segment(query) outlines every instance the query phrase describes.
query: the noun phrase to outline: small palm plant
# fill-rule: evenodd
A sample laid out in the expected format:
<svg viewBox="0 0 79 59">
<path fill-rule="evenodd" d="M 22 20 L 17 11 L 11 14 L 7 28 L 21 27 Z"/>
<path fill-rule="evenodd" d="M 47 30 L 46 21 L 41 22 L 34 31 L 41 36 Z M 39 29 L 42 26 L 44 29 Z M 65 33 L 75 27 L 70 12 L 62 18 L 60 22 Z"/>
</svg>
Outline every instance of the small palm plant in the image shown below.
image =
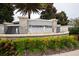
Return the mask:
<svg viewBox="0 0 79 59">
<path fill-rule="evenodd" d="M 23 15 L 29 14 L 28 15 L 29 20 L 32 12 L 35 13 L 39 13 L 39 10 L 43 9 L 40 7 L 43 6 L 39 3 L 17 3 L 19 4 L 14 4 L 16 9 L 18 9 L 17 13 L 18 12 L 20 11 Z"/>
</svg>

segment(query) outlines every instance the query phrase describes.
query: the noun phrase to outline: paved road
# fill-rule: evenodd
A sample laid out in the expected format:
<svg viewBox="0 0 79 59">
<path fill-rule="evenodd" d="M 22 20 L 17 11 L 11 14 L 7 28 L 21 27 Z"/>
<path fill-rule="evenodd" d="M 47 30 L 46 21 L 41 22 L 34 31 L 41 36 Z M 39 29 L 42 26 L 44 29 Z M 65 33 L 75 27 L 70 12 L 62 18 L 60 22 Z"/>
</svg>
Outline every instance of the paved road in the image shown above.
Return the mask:
<svg viewBox="0 0 79 59">
<path fill-rule="evenodd" d="M 56 54 L 52 56 L 79 56 L 79 50 L 74 50 L 76 51 L 72 51 L 64 53 Z"/>
</svg>

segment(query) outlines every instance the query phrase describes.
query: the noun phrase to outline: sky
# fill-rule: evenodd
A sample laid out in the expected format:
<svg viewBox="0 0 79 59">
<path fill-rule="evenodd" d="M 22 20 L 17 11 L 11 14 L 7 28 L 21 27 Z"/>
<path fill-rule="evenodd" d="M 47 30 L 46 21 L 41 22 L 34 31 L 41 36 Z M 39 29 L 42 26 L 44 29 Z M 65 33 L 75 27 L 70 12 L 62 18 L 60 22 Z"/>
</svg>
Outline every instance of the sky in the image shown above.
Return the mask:
<svg viewBox="0 0 79 59">
<path fill-rule="evenodd" d="M 66 15 L 67 13 L 68 19 L 75 18 L 79 17 L 79 3 L 54 3 L 54 7 L 56 7 L 57 11 L 58 12 L 65 11 Z M 20 20 L 18 18 L 18 16 L 23 16 L 19 13 L 20 12 L 16 13 L 16 9 L 14 12 L 15 16 L 14 14 L 14 20 L 16 21 Z M 31 14 L 31 19 L 39 18 L 40 16 L 40 14 Z M 27 18 L 27 15 L 26 16 Z"/>
<path fill-rule="evenodd" d="M 74 18 L 79 17 L 79 3 L 56 3 L 53 5 L 57 8 L 58 12 L 63 11 L 65 11 L 69 19 L 70 18 Z"/>
</svg>

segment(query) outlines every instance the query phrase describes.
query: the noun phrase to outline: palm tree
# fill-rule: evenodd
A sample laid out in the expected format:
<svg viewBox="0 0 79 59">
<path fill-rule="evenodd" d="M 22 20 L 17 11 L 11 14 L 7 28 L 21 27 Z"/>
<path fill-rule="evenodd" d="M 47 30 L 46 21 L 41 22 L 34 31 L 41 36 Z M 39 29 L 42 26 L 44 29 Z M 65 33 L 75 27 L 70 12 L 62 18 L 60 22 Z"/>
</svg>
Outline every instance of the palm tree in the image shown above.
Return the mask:
<svg viewBox="0 0 79 59">
<path fill-rule="evenodd" d="M 43 6 L 39 3 L 17 3 L 19 4 L 14 4 L 16 9 L 18 9 L 17 13 L 18 12 L 20 11 L 23 15 L 29 14 L 28 15 L 29 20 L 32 12 L 35 13 L 39 13 L 39 10 L 43 9 L 40 7 Z"/>
</svg>

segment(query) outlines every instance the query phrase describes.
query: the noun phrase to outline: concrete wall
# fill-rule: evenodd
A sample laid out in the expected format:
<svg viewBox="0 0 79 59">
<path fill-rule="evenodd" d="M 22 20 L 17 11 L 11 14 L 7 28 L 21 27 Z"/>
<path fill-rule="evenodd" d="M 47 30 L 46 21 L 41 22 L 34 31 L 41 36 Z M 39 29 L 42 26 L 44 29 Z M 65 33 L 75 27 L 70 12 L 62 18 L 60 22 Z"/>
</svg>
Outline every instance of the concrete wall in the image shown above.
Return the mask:
<svg viewBox="0 0 79 59">
<path fill-rule="evenodd" d="M 7 34 L 19 34 L 19 24 L 7 23 L 2 24 L 4 25 L 4 33 Z"/>
<path fill-rule="evenodd" d="M 55 19 L 47 20 L 41 19 L 37 19 L 31 20 L 33 19 L 28 19 L 25 17 L 19 17 L 19 30 L 20 34 L 33 33 L 49 33 L 56 32 L 57 24 L 57 20 Z"/>
<path fill-rule="evenodd" d="M 38 19 L 36 20 L 28 20 L 29 27 L 28 28 L 28 33 L 48 33 L 52 32 L 52 20 L 46 20 Z"/>
<path fill-rule="evenodd" d="M 21 17 L 19 18 L 20 22 L 19 25 L 20 23 L 20 29 L 18 30 L 23 30 L 19 32 L 22 34 L 31 33 L 53 33 L 64 32 L 68 32 L 68 26 L 58 26 L 57 23 L 57 19 L 46 20 L 42 19 L 28 19 L 25 17 Z"/>
<path fill-rule="evenodd" d="M 28 19 L 25 17 L 19 17 L 19 23 L 18 24 L 8 23 L 0 26 L 0 34 L 4 33 L 11 34 L 21 34 L 34 33 L 55 33 L 68 32 L 68 26 L 58 26 L 57 24 L 57 20 L 55 19 L 48 20 L 40 19 L 35 19 L 31 20 L 33 19 Z"/>
<path fill-rule="evenodd" d="M 61 32 L 68 32 L 68 28 L 70 27 L 67 26 L 61 26 L 60 29 Z"/>
<path fill-rule="evenodd" d="M 19 27 L 17 26 L 7 26 L 7 30 L 6 28 L 5 34 L 19 34 Z"/>
<path fill-rule="evenodd" d="M 35 27 L 30 26 L 29 29 L 28 33 L 48 33 L 52 32 L 52 27 L 48 27 L 44 26 L 40 27 L 41 26 Z"/>
<path fill-rule="evenodd" d="M 46 20 L 42 19 L 36 19 L 32 20 L 28 20 L 29 28 L 28 29 L 28 33 L 56 33 L 57 25 L 57 19 Z"/>
</svg>

